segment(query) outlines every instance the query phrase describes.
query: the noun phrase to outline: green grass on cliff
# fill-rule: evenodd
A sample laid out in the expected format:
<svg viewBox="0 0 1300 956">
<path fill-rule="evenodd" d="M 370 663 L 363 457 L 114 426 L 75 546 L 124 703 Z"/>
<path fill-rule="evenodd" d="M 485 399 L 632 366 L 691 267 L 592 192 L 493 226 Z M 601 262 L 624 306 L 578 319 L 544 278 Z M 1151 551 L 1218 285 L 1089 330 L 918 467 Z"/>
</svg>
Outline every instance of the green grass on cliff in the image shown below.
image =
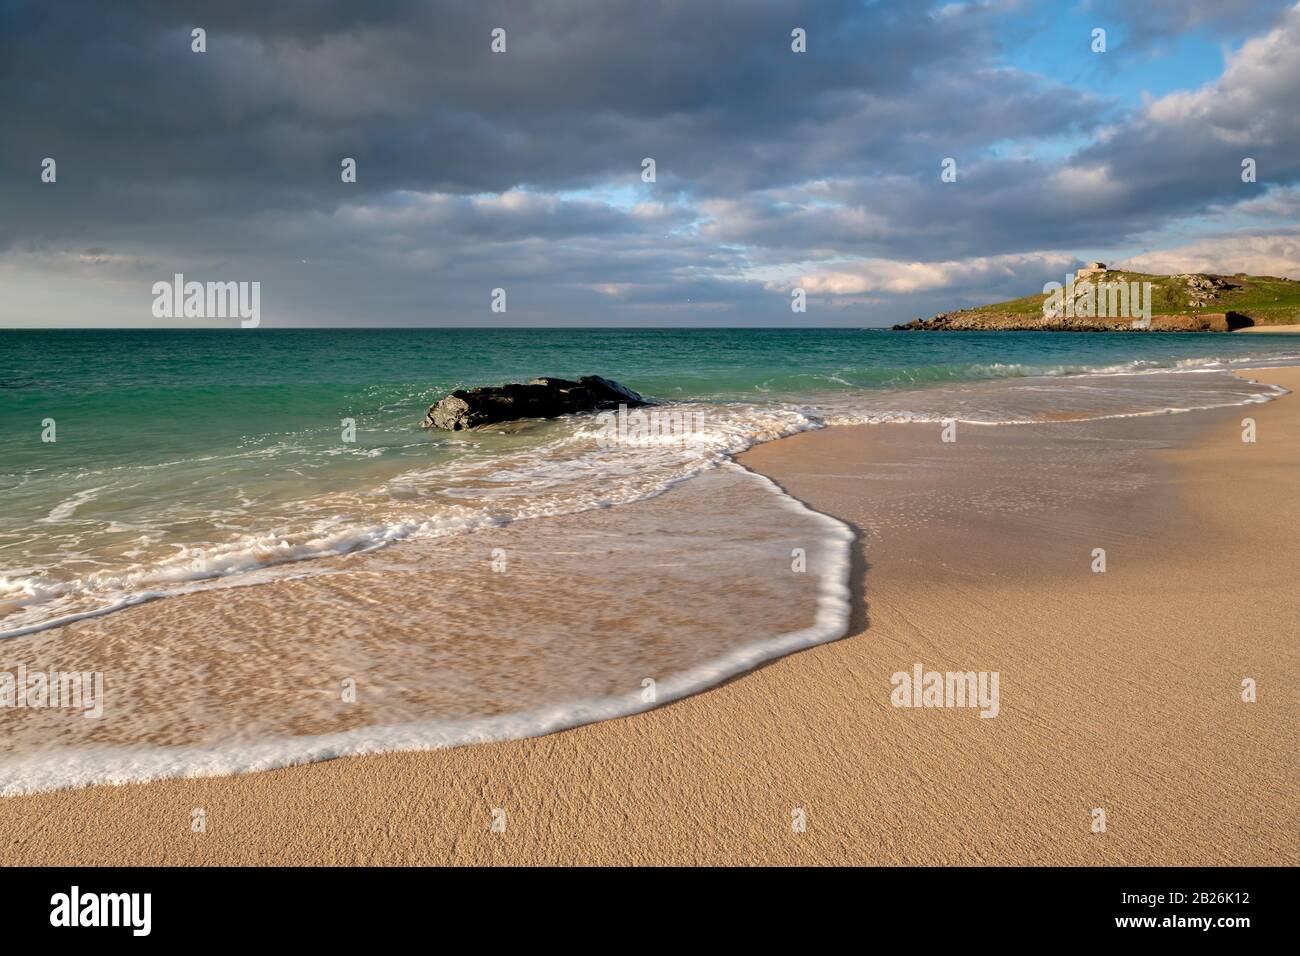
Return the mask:
<svg viewBox="0 0 1300 956">
<path fill-rule="evenodd" d="M 1170 276 L 1117 271 L 1108 271 L 1101 281 L 1152 282 L 1152 314 L 1196 314 L 1232 311 L 1249 316 L 1258 325 L 1300 323 L 1300 282 L 1276 277 L 1239 275 L 1214 277 L 1229 283 L 1231 287 L 1219 290 L 1207 304 L 1194 308 L 1189 305 L 1186 280 Z M 1041 293 L 967 310 L 971 312 L 1019 315 L 1041 315 L 1046 296 Z"/>
</svg>

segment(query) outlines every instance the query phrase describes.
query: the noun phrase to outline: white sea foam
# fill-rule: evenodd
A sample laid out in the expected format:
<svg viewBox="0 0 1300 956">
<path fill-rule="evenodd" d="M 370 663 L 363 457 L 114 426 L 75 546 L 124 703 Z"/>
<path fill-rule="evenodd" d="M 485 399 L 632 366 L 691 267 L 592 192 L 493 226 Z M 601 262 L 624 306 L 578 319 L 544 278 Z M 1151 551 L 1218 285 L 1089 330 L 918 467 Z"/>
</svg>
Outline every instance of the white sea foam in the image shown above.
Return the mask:
<svg viewBox="0 0 1300 956">
<path fill-rule="evenodd" d="M 227 745 L 178 747 L 98 746 L 11 757 L 0 762 L 0 795 L 13 795 L 100 784 L 120 784 L 166 778 L 210 776 L 252 772 L 352 755 L 429 750 L 468 744 L 536 736 L 584 724 L 636 713 L 707 689 L 770 660 L 846 635 L 851 605 L 849 574 L 854 535 L 846 524 L 812 510 L 767 479 L 729 462 L 721 467 L 770 496 L 776 506 L 817 528 L 808 543 L 822 559 L 808 569 L 817 575 L 815 608 L 810 625 L 799 630 L 773 635 L 722 650 L 715 658 L 664 677 L 657 684 L 654 702 L 648 702 L 639 691 L 618 695 L 573 699 L 516 713 L 460 719 L 419 721 L 361 728 L 329 734 L 252 740 Z"/>
<path fill-rule="evenodd" d="M 249 574 L 301 574 L 294 565 L 312 559 L 374 550 L 399 541 L 466 533 L 512 521 L 559 516 L 644 500 L 721 463 L 751 445 L 812 427 L 817 423 L 793 406 L 729 405 L 711 406 L 705 428 L 685 443 L 634 448 L 601 448 L 591 419 L 570 421 L 557 438 L 535 449 L 495 457 L 471 456 L 405 472 L 365 494 L 310 500 L 291 507 L 281 526 L 237 535 L 227 540 L 193 541 L 174 546 L 172 554 L 145 561 L 130 560 L 144 549 L 135 545 L 117 552 L 127 560 L 123 565 L 59 580 L 11 575 L 0 579 L 0 601 L 11 608 L 0 626 L 0 638 L 14 637 L 109 613 L 153 599 L 191 592 L 200 588 L 241 585 Z M 214 516 L 208 527 L 218 531 L 223 523 Z M 68 515 L 77 505 L 65 503 Z"/>
<path fill-rule="evenodd" d="M 39 519 L 44 523 L 53 523 L 63 521 L 71 517 L 80 506 L 95 499 L 104 488 L 102 486 L 81 491 L 55 506 L 44 519 Z"/>
<path fill-rule="evenodd" d="M 557 425 L 550 440 L 526 450 L 500 449 L 496 454 L 475 453 L 462 437 L 449 440 L 467 449 L 462 457 L 406 471 L 370 490 L 321 496 L 291 503 L 268 517 L 243 493 L 238 511 L 213 512 L 206 520 L 207 538 L 172 544 L 172 553 L 160 556 L 158 539 L 140 539 L 119 547 L 115 563 L 100 555 L 89 572 L 0 576 L 0 603 L 9 610 L 0 623 L 0 638 L 19 636 L 195 589 L 238 585 L 270 576 L 300 574 L 302 561 L 374 550 L 398 541 L 461 534 L 514 521 L 551 517 L 640 501 L 725 462 L 751 445 L 824 425 L 957 421 L 969 424 L 1033 424 L 1047 412 L 1080 420 L 1155 415 L 1267 401 L 1285 390 L 1242 380 L 1228 370 L 1286 363 L 1277 357 L 1266 360 L 1204 358 L 1162 363 L 1138 361 L 1098 368 L 1064 365 L 1032 370 L 1016 365 L 997 366 L 1004 374 L 1000 379 L 910 389 L 838 390 L 802 402 L 714 403 L 704 405 L 704 427 L 693 432 L 688 442 L 660 441 L 631 447 L 603 447 L 596 418 L 576 419 Z M 47 523 L 71 520 L 80 505 L 112 492 L 101 484 L 71 496 L 51 510 Z M 292 443 L 243 451 L 241 457 L 297 454 L 308 450 Z M 129 525 L 110 521 L 105 530 L 125 531 Z M 165 525 L 169 515 L 154 515 Z"/>
</svg>

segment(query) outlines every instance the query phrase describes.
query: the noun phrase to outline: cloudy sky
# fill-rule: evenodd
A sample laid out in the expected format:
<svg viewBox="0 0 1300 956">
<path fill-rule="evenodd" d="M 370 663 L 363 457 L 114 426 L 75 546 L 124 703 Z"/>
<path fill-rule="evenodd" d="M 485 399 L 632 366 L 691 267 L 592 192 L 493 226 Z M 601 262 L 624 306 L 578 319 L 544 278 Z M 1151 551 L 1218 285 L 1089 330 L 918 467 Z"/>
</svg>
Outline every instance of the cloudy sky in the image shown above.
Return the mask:
<svg viewBox="0 0 1300 956">
<path fill-rule="evenodd" d="M 1092 258 L 1165 272 L 1212 271 L 1300 276 L 1300 6 L 1266 0 L 977 0 L 941 3 L 820 0 L 512 0 L 247 2 L 4 0 L 0 15 L 0 326 L 204 325 L 152 317 L 152 283 L 182 272 L 187 279 L 261 282 L 262 327 L 317 325 L 878 325 L 1028 293 Z M 807 289 L 808 313 L 791 313 L 790 289 Z M 490 312 L 491 289 L 507 290 L 507 314 Z M 191 52 L 193 27 L 206 29 L 207 52 Z M 357 182 L 341 182 L 343 158 L 356 158 Z M 57 182 L 40 181 L 44 158 L 56 159 Z M 792 29 L 806 30 L 806 53 L 791 51 Z M 1242 182 L 1242 159 L 1255 159 L 1257 182 Z M 491 51 L 493 29 L 505 29 L 506 52 Z M 656 181 L 642 181 L 644 158 L 654 158 Z M 956 182 L 940 178 L 946 158 L 955 160 Z M 1105 29 L 1105 52 L 1092 51 L 1095 29 Z"/>
</svg>

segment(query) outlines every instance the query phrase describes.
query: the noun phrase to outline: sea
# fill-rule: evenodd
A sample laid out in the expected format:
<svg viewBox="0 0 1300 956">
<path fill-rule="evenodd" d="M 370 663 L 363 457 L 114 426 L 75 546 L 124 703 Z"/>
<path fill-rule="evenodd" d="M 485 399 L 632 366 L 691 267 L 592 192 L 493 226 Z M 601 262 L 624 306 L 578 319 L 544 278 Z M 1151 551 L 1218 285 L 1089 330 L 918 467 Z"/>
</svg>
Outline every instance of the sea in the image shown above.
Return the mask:
<svg viewBox="0 0 1300 956">
<path fill-rule="evenodd" d="M 1289 336 L 1177 333 L 908 333 L 874 329 L 431 329 L 0 330 L 0 647 L 59 648 L 63 639 L 103 641 L 147 603 L 168 607 L 134 627 L 132 661 L 157 653 L 179 668 L 178 650 L 224 639 L 223 661 L 279 658 L 282 675 L 332 640 L 337 672 L 371 668 L 386 694 L 363 716 L 341 719 L 283 705 L 284 694 L 238 705 L 210 686 L 168 706 L 208 716 L 170 724 L 138 713 L 117 733 L 54 739 L 42 721 L 0 757 L 0 792 L 204 773 L 236 772 L 350 753 L 421 748 L 523 736 L 640 710 L 703 689 L 775 655 L 843 636 L 848 623 L 850 530 L 732 462 L 752 445 L 828 425 L 904 422 L 1030 427 L 1039 422 L 1173 414 L 1269 401 L 1282 390 L 1249 380 L 1249 368 L 1300 362 L 1300 340 Z M 616 416 L 583 415 L 466 432 L 423 429 L 426 408 L 454 389 L 593 373 L 614 379 L 653 401 L 664 426 L 618 430 Z M 220 591 L 226 609 L 248 606 L 236 620 L 187 619 L 185 596 Z M 511 579 L 555 597 L 482 602 L 483 589 Z M 420 596 L 407 606 L 373 582 L 360 602 L 356 583 L 400 574 Z M 809 548 L 819 554 L 809 575 L 786 575 L 773 586 L 770 568 Z M 160 658 L 118 678 L 119 687 L 167 671 Z M 535 558 L 514 580 L 506 569 L 520 551 Z M 567 597 L 600 591 L 602 612 Z M 355 582 L 351 603 L 338 597 L 343 580 Z M 620 598 L 614 580 L 642 583 Z M 410 629 L 406 645 L 383 642 Z"/>
</svg>

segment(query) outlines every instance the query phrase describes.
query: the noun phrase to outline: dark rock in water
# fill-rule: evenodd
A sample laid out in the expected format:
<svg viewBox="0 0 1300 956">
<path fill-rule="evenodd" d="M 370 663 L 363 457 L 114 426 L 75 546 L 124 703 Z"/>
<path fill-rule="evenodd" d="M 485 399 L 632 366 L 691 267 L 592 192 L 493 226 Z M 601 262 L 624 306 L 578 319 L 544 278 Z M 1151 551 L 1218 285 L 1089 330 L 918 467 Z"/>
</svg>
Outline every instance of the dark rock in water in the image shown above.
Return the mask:
<svg viewBox="0 0 1300 956">
<path fill-rule="evenodd" d="M 651 404 L 635 392 L 616 382 L 599 376 L 584 376 L 576 382 L 557 378 L 537 378 L 526 384 L 509 384 L 497 387 L 479 387 L 467 390 L 456 390 L 429 408 L 422 426 L 453 430 L 461 430 L 525 418 L 551 418 L 566 414 L 611 409 L 624 405 L 631 407 Z"/>
</svg>

